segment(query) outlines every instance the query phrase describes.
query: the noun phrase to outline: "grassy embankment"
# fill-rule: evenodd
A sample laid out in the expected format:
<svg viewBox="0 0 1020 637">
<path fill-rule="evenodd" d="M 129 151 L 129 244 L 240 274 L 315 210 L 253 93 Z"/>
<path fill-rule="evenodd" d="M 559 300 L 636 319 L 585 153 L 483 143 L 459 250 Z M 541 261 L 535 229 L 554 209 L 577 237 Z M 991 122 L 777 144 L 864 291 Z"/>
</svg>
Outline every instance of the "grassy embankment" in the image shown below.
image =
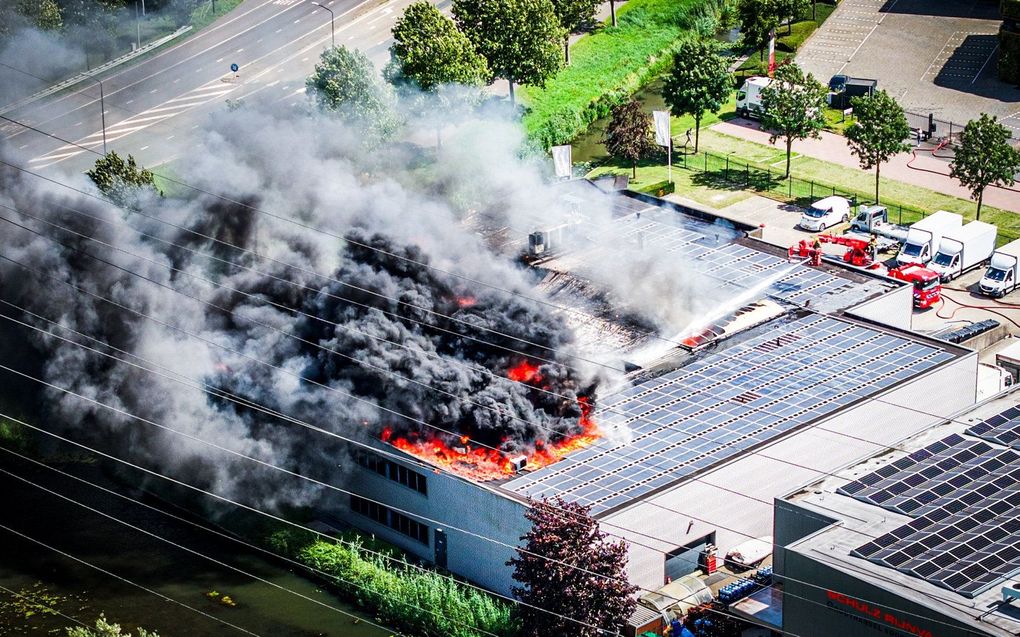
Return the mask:
<svg viewBox="0 0 1020 637">
<path fill-rule="evenodd" d="M 672 52 L 681 40 L 696 32 L 713 31 L 717 22 L 715 17 L 723 5 L 723 0 L 629 0 L 618 12 L 618 27 L 603 26 L 596 33 L 578 40 L 571 48 L 572 64 L 550 79 L 543 88 L 523 87 L 520 93 L 522 102 L 529 108 L 522 121 L 529 139 L 541 147 L 570 142 L 598 119 L 608 115 L 612 107 L 623 102 L 666 69 L 670 65 Z"/>
</svg>

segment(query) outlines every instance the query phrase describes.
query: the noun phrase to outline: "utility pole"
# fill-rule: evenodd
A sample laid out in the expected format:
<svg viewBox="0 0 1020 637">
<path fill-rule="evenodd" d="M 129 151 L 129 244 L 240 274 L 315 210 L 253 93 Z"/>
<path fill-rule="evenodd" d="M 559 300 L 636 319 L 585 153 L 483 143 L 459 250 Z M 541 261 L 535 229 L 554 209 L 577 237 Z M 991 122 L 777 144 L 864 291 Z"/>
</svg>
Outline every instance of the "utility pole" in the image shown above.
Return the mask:
<svg viewBox="0 0 1020 637">
<path fill-rule="evenodd" d="M 107 154 L 106 128 L 105 123 L 105 105 L 103 85 L 101 81 L 95 78 L 91 78 L 99 85 L 100 91 L 101 117 L 103 145 L 103 152 L 104 158 Z"/>
<path fill-rule="evenodd" d="M 324 5 L 317 2 L 312 2 L 312 4 L 326 10 L 330 13 L 331 37 L 331 44 L 334 49 L 335 47 L 335 34 L 334 11 Z"/>
</svg>

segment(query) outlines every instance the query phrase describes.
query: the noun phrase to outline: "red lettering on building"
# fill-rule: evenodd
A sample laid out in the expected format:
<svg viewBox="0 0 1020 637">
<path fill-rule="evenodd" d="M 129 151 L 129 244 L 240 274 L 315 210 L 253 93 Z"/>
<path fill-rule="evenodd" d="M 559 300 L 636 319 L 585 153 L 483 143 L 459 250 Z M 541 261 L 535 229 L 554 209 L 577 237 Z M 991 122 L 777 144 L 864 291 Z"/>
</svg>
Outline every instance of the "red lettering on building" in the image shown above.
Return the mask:
<svg viewBox="0 0 1020 637">
<path fill-rule="evenodd" d="M 898 629 L 918 637 L 934 637 L 932 632 L 914 625 L 910 622 L 871 604 L 834 591 L 826 591 L 829 600 L 853 609 L 863 615 L 880 619 L 886 623 Z"/>
</svg>

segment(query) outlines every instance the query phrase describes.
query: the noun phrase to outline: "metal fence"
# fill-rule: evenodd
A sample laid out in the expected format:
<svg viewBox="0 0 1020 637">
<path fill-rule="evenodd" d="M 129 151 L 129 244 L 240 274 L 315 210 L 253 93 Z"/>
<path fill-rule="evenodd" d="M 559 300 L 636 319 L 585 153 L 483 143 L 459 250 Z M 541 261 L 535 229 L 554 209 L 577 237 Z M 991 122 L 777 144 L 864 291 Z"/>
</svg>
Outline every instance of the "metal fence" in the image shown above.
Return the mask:
<svg viewBox="0 0 1020 637">
<path fill-rule="evenodd" d="M 693 177 L 694 183 L 701 186 L 731 189 L 735 188 L 753 190 L 769 198 L 805 207 L 825 196 L 840 195 L 856 203 L 873 202 L 875 193 L 844 188 L 833 184 L 799 178 L 792 175 L 788 178 L 783 179 L 783 170 L 769 167 L 761 167 L 723 155 L 702 151 L 697 154 L 675 153 L 674 167 L 690 170 L 698 174 Z M 924 217 L 927 211 L 896 203 L 882 202 L 889 210 L 890 218 L 898 223 L 912 223 Z"/>
<path fill-rule="evenodd" d="M 922 114 L 909 111 L 904 111 L 911 128 L 925 131 L 933 138 L 945 141 L 949 143 L 957 143 L 967 122 L 959 123 L 935 118 L 933 114 Z M 1009 128 L 1013 139 L 1020 139 L 1020 131 L 1015 128 Z"/>
</svg>

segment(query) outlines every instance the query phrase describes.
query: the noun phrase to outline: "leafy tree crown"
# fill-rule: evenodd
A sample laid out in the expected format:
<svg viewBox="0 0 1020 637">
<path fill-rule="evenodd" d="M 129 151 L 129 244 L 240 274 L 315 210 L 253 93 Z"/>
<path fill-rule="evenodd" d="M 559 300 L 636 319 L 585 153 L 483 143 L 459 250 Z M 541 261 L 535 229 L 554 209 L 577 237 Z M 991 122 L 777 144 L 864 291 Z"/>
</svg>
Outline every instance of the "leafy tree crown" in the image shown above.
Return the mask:
<svg viewBox="0 0 1020 637">
<path fill-rule="evenodd" d="M 781 137 L 791 140 L 820 136 L 819 132 L 825 125 L 823 111 L 825 106 L 826 88 L 809 73 L 805 75 L 801 68 L 795 64 L 787 64 L 777 68 L 774 79 L 762 92 L 761 97 L 763 113 L 761 119 L 762 126 L 772 131 L 771 138 L 772 142 Z"/>
<path fill-rule="evenodd" d="M 536 502 L 526 515 L 533 527 L 521 539 L 525 545 L 508 564 L 514 567 L 513 579 L 523 585 L 512 590 L 522 601 L 549 611 L 545 612 L 526 606 L 519 607 L 523 635 L 527 637 L 550 635 L 578 635 L 582 637 L 602 637 L 619 629 L 636 607 L 633 595 L 638 589 L 627 582 L 625 575 L 627 548 L 624 542 L 611 542 L 591 516 L 589 507 L 558 498 Z M 575 621 L 556 616 L 562 615 Z"/>
<path fill-rule="evenodd" d="M 674 55 L 673 68 L 664 83 L 663 96 L 672 113 L 678 116 L 690 114 L 698 118 L 706 111 L 718 111 L 729 94 L 731 78 L 725 61 L 708 42 L 697 40 L 689 40 L 681 43 Z"/>
<path fill-rule="evenodd" d="M 911 129 L 901 106 L 883 89 L 871 95 L 852 98 L 851 102 L 856 121 L 844 131 L 852 153 L 859 158 L 862 169 L 869 170 L 887 161 L 897 154 L 910 150 L 910 145 L 904 141 L 909 137 Z"/>
<path fill-rule="evenodd" d="M 1020 153 L 1011 144 L 1011 136 L 1009 130 L 998 122 L 996 117 L 982 114 L 979 119 L 970 121 L 965 127 L 961 137 L 961 142 L 955 151 L 955 156 L 951 164 L 951 175 L 972 192 L 973 198 L 979 198 L 988 185 L 1000 184 L 1009 186 L 1015 184 L 1015 175 L 1020 169 Z"/>
<path fill-rule="evenodd" d="M 454 0 L 452 11 L 457 24 L 487 61 L 492 78 L 501 77 L 515 82 L 540 86 L 560 68 L 562 61 L 560 48 L 563 32 L 551 0 Z"/>
<path fill-rule="evenodd" d="M 482 85 L 489 73 L 485 59 L 476 52 L 470 40 L 434 5 L 423 0 L 409 5 L 393 28 L 394 44 L 390 48 L 392 59 L 385 72 L 387 79 L 398 86 L 406 81 L 424 92 L 434 92 L 441 86 L 447 84 Z"/>
</svg>

